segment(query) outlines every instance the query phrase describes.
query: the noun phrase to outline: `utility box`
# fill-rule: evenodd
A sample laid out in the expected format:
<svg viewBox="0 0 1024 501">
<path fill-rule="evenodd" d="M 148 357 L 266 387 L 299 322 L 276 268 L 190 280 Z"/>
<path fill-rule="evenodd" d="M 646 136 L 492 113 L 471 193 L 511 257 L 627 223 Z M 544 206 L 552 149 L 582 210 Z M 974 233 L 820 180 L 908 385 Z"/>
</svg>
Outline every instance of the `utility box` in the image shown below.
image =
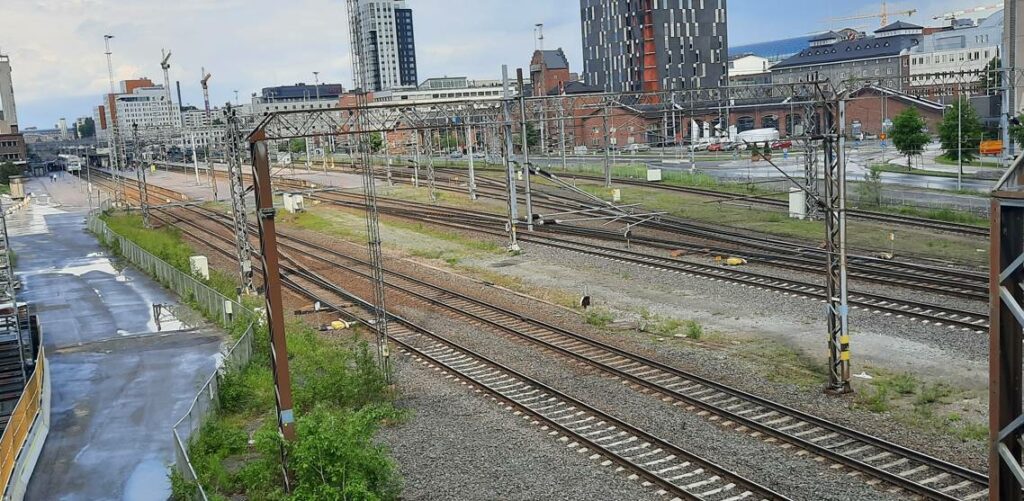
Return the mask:
<svg viewBox="0 0 1024 501">
<path fill-rule="evenodd" d="M 302 212 L 305 210 L 304 203 L 304 199 L 303 195 L 286 193 L 283 196 L 284 207 L 287 212 L 292 213 Z"/>
<path fill-rule="evenodd" d="M 208 258 L 205 256 L 191 256 L 189 259 L 190 267 L 192 274 L 205 280 L 209 280 L 209 273 Z"/>
<path fill-rule="evenodd" d="M 10 186 L 10 195 L 13 200 L 21 200 L 25 198 L 25 182 L 26 180 L 24 176 L 17 175 L 15 176 L 10 176 L 9 180 Z"/>
<path fill-rule="evenodd" d="M 613 189 L 612 192 L 612 201 L 616 203 L 622 202 L 621 201 L 621 189 Z"/>
<path fill-rule="evenodd" d="M 662 170 L 658 169 L 648 168 L 647 171 L 647 182 L 658 182 L 662 181 Z"/>
<path fill-rule="evenodd" d="M 806 204 L 807 196 L 806 192 L 799 188 L 791 188 L 789 195 L 789 211 L 790 217 L 802 220 L 807 218 L 807 206 Z"/>
</svg>

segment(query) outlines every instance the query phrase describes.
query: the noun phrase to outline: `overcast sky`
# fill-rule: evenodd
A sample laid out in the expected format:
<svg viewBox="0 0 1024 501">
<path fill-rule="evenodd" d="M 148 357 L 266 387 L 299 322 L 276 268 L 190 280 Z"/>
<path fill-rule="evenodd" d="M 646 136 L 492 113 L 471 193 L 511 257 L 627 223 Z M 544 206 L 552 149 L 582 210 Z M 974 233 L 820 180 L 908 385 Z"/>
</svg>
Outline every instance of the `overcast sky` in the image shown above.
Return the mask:
<svg viewBox="0 0 1024 501">
<path fill-rule="evenodd" d="M 266 86 L 313 81 L 312 71 L 319 71 L 321 82 L 342 83 L 348 88 L 352 85 L 345 0 L 4 0 L 1 9 L 0 51 L 11 56 L 20 127 L 50 128 L 61 117 L 87 116 L 109 88 L 102 36 L 111 33 L 115 80 L 146 76 L 161 84 L 160 52 L 163 47 L 172 50 L 171 83 L 180 80 L 185 103 L 201 106 L 200 71 L 203 66 L 213 74 L 210 85 L 213 106 L 232 100 L 237 89 L 242 100 Z M 533 25 L 545 23 L 545 48 L 564 47 L 574 71 L 582 69 L 578 0 L 409 0 L 414 11 L 419 79 L 442 75 L 499 78 L 501 64 L 525 68 L 534 47 Z M 778 0 L 767 5 L 761 0 L 729 0 L 729 42 L 731 46 L 804 35 L 839 26 L 827 24 L 826 18 L 879 11 L 881 1 L 841 0 Z M 905 20 L 932 25 L 932 16 L 982 3 L 971 0 L 922 0 L 890 2 L 890 11 L 915 7 L 921 12 Z M 877 18 L 839 23 L 865 30 L 876 28 Z"/>
</svg>

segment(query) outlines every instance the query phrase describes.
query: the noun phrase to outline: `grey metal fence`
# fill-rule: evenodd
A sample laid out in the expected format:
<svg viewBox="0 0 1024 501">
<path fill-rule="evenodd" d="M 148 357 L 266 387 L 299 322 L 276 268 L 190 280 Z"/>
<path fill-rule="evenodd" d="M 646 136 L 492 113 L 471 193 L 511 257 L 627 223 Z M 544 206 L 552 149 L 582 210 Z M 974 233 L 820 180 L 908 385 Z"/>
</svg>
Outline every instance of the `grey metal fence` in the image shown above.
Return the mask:
<svg viewBox="0 0 1024 501">
<path fill-rule="evenodd" d="M 146 251 L 130 240 L 110 230 L 96 212 L 88 218 L 88 229 L 108 245 L 117 245 L 120 253 L 134 265 L 151 276 L 186 300 L 191 302 L 211 319 L 215 319 L 222 327 L 229 328 L 237 322 L 246 322 L 247 326 L 243 334 L 224 355 L 222 364 L 205 382 L 193 399 L 188 410 L 172 427 L 172 431 L 175 453 L 175 467 L 183 479 L 196 485 L 195 499 L 208 500 L 207 495 L 199 483 L 197 475 L 188 455 L 188 446 L 192 437 L 215 412 L 219 401 L 220 384 L 228 371 L 241 370 L 248 364 L 252 356 L 253 348 L 255 314 L 237 301 L 223 295 L 196 279 Z"/>
</svg>

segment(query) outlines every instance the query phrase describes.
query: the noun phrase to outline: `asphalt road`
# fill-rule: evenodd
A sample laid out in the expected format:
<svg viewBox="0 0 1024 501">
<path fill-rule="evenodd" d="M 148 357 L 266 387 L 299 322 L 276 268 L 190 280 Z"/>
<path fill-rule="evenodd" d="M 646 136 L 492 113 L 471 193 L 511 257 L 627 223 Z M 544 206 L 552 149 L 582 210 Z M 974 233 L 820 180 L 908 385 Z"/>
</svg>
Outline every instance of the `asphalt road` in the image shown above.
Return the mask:
<svg viewBox="0 0 1024 501">
<path fill-rule="evenodd" d="M 50 363 L 53 396 L 50 432 L 30 482 L 26 499 L 75 501 L 82 500 L 166 500 L 170 493 L 167 466 L 174 460 L 170 428 L 186 410 L 201 383 L 214 369 L 222 341 L 221 335 L 204 327 L 192 328 L 181 324 L 178 331 L 157 333 L 151 304 L 176 302 L 170 293 L 132 268 L 119 270 L 84 227 L 84 200 L 73 177 L 67 176 L 57 183 L 32 182 L 32 191 L 47 192 L 78 207 L 31 206 L 7 220 L 13 247 L 18 256 L 17 272 L 24 285 L 19 299 L 29 301 L 38 314 Z"/>
</svg>

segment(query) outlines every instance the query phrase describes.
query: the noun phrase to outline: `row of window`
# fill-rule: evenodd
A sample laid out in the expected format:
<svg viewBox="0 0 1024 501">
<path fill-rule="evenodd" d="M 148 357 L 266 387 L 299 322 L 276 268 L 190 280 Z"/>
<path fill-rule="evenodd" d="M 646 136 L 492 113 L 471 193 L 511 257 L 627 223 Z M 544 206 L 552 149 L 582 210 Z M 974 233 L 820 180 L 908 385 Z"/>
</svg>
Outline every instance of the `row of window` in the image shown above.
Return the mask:
<svg viewBox="0 0 1024 501">
<path fill-rule="evenodd" d="M 911 58 L 911 64 L 915 65 L 934 64 L 950 63 L 970 61 L 977 61 L 981 60 L 986 61 L 990 60 L 990 50 L 976 50 L 974 51 L 961 52 L 954 54 L 938 54 Z"/>
<path fill-rule="evenodd" d="M 17 141 L 0 141 L 0 148 L 13 148 L 18 147 L 20 143 Z"/>
</svg>

